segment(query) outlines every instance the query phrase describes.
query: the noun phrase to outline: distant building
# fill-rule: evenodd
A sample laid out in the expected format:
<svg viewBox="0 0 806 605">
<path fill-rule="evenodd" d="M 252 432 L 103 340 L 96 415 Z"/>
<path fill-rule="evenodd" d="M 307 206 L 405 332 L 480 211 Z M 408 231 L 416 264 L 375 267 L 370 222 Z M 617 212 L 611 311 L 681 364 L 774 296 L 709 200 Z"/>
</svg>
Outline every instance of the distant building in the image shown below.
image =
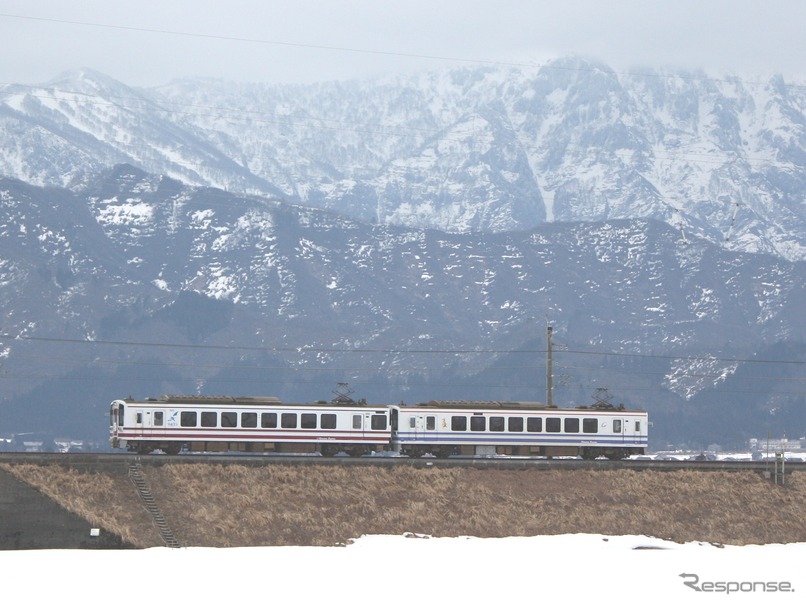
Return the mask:
<svg viewBox="0 0 806 605">
<path fill-rule="evenodd" d="M 785 437 L 780 439 L 752 438 L 749 441 L 749 447 L 751 451 L 764 452 L 774 452 L 800 450 L 804 449 L 806 438 L 796 439 L 789 439 Z"/>
<path fill-rule="evenodd" d="M 54 441 L 57 451 L 61 453 L 80 452 L 85 451 L 85 445 L 83 441 L 66 438 L 56 438 Z"/>
</svg>

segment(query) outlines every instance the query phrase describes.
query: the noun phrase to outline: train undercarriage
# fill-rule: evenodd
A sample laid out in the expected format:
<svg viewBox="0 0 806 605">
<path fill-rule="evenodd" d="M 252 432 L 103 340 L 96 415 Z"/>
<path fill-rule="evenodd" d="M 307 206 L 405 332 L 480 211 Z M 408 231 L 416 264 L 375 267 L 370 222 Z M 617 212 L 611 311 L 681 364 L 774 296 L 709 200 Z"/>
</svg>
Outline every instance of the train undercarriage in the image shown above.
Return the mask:
<svg viewBox="0 0 806 605">
<path fill-rule="evenodd" d="M 354 444 L 308 443 L 262 442 L 238 442 L 204 441 L 185 442 L 171 441 L 130 441 L 127 445 L 128 451 L 145 455 L 159 450 L 170 455 L 175 455 L 181 452 L 194 452 L 198 453 L 207 452 L 219 453 L 224 452 L 301 454 L 319 453 L 323 456 L 334 456 L 341 453 L 356 457 L 370 454 L 374 451 L 383 451 L 383 446 L 379 445 Z"/>
<path fill-rule="evenodd" d="M 382 445 L 371 444 L 329 443 L 244 442 L 202 441 L 187 442 L 168 441 L 131 441 L 126 445 L 129 451 L 145 455 L 159 450 L 172 456 L 184 452 L 233 452 L 256 453 L 305 454 L 319 453 L 327 457 L 343 454 L 355 457 L 388 450 Z M 491 455 L 554 457 L 580 457 L 586 460 L 592 460 L 603 457 L 613 460 L 620 460 L 630 456 L 644 453 L 644 448 L 588 447 L 566 446 L 493 446 L 460 445 L 404 445 L 400 447 L 399 453 L 406 456 L 417 458 L 428 455 L 443 458 L 454 456 L 493 456 Z"/>
</svg>

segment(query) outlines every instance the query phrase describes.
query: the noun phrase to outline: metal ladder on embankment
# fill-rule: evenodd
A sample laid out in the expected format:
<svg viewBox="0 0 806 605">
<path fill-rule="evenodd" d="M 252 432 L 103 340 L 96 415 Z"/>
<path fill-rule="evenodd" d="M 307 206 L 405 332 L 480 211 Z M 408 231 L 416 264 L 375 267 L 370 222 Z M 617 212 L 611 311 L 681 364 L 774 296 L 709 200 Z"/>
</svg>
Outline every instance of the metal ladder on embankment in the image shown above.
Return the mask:
<svg viewBox="0 0 806 605">
<path fill-rule="evenodd" d="M 128 472 L 129 478 L 135 487 L 146 509 L 149 513 L 159 531 L 161 537 L 168 548 L 181 548 L 181 545 L 169 527 L 157 505 L 143 475 L 140 463 L 130 463 Z"/>
</svg>

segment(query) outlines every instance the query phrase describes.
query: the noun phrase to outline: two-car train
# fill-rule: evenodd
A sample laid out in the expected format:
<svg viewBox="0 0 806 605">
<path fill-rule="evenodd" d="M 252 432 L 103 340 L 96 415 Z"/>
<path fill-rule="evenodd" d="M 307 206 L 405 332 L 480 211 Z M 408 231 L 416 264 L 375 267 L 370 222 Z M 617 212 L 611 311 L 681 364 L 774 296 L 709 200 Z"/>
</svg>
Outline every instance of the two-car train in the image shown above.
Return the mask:
<svg viewBox="0 0 806 605">
<path fill-rule="evenodd" d="M 455 455 L 574 456 L 592 459 L 602 456 L 615 460 L 644 453 L 648 439 L 647 412 L 598 404 L 567 409 L 527 402 L 437 401 L 413 405 L 372 406 L 348 400 L 307 404 L 289 404 L 272 397 L 225 397 L 163 396 L 139 401 L 125 399 L 112 401 L 110 413 L 110 442 L 113 447 L 141 453 L 160 450 L 173 455 L 181 451 L 202 452 L 240 451 L 245 452 L 316 453 L 326 456 L 344 453 L 354 456 L 386 451 L 417 457 L 428 454 L 443 457 Z"/>
</svg>

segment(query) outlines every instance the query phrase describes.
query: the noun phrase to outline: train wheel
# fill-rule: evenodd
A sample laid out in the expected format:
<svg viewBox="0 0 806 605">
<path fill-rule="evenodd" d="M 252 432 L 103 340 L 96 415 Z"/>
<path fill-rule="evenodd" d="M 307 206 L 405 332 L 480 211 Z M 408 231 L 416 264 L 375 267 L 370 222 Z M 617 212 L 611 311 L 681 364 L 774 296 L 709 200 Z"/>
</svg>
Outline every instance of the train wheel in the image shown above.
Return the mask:
<svg viewBox="0 0 806 605">
<path fill-rule="evenodd" d="M 328 445 L 322 445 L 320 452 L 322 456 L 329 457 L 335 456 L 339 451 L 337 447 Z"/>
<path fill-rule="evenodd" d="M 167 445 L 164 450 L 166 454 L 171 455 L 175 455 L 179 454 L 182 449 L 182 444 L 173 442 Z"/>
<path fill-rule="evenodd" d="M 581 452 L 581 457 L 585 460 L 595 460 L 599 456 L 599 452 L 593 448 L 583 448 Z"/>
</svg>

